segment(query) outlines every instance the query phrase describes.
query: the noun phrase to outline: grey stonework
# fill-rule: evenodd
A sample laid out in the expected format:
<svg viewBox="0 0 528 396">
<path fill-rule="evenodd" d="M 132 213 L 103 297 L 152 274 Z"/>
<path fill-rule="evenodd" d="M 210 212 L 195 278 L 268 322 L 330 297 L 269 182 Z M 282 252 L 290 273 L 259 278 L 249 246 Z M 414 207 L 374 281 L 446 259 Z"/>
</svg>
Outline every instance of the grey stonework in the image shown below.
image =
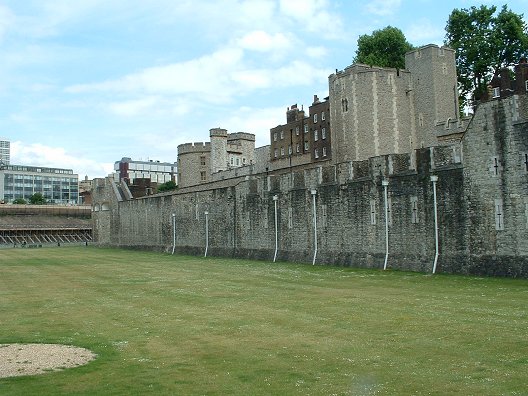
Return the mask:
<svg viewBox="0 0 528 396">
<path fill-rule="evenodd" d="M 118 200 L 112 179 L 97 179 L 94 191 L 94 204 L 103 209 L 93 213 L 95 238 L 99 244 L 172 251 L 172 213 L 176 218 L 176 252 L 203 255 L 205 248 L 205 210 L 209 213 L 209 255 L 252 258 L 272 260 L 275 248 L 274 195 L 278 195 L 278 230 L 279 240 L 278 259 L 311 263 L 314 252 L 314 236 L 311 189 L 316 189 L 318 248 L 316 263 L 382 269 L 385 253 L 383 178 L 389 179 L 388 192 L 390 201 L 389 268 L 427 272 L 431 271 L 435 254 L 433 189 L 430 177 L 433 173 L 438 176 L 437 188 L 439 233 L 439 256 L 437 272 L 450 273 L 528 277 L 528 174 L 522 153 L 528 152 L 527 96 L 515 96 L 480 104 L 460 144 L 415 150 L 412 154 L 396 154 L 373 157 L 366 160 L 256 174 L 134 200 Z M 497 199 L 502 201 L 503 230 L 496 230 L 495 204 Z M 496 175 L 490 162 L 493 157 L 500 158 L 500 172 Z M 372 224 L 373 209 L 376 222 Z"/>
</svg>

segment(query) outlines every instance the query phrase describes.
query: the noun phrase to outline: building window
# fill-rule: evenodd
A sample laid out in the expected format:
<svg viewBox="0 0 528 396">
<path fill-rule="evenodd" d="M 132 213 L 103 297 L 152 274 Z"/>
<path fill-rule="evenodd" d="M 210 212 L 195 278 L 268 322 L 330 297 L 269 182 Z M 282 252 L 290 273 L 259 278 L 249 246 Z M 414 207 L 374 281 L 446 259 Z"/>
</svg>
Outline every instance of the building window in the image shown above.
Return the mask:
<svg viewBox="0 0 528 396">
<path fill-rule="evenodd" d="M 500 162 L 498 157 L 492 157 L 492 161 L 490 170 L 493 176 L 498 176 L 500 172 L 501 168 Z"/>
<path fill-rule="evenodd" d="M 526 81 L 525 82 L 525 89 L 528 93 L 528 80 Z"/>
<path fill-rule="evenodd" d="M 284 156 L 284 147 L 282 147 L 280 148 L 281 156 Z"/>
<path fill-rule="evenodd" d="M 231 165 L 234 165 L 234 160 L 232 157 L 230 160 Z"/>
<path fill-rule="evenodd" d="M 284 139 L 284 132 L 282 129 L 280 132 L 280 138 L 281 140 Z"/>
<path fill-rule="evenodd" d="M 528 172 L 528 153 L 523 153 L 522 159 L 524 167 L 523 165 L 523 167 L 525 172 Z"/>
<path fill-rule="evenodd" d="M 298 137 L 299 133 L 299 126 L 296 126 L 295 129 L 295 133 Z"/>
<path fill-rule="evenodd" d="M 495 199 L 495 229 L 498 230 L 504 230 L 504 218 L 503 207 L 503 203 L 502 199 Z"/>
<path fill-rule="evenodd" d="M 324 228 L 328 227 L 327 226 L 327 205 L 325 204 L 323 205 L 321 205 L 321 226 Z"/>
<path fill-rule="evenodd" d="M 424 118 L 423 113 L 419 113 L 418 118 L 418 122 L 420 127 L 423 127 L 424 125 Z"/>
<path fill-rule="evenodd" d="M 291 155 L 292 153 L 292 147 L 290 144 L 288 147 L 288 154 Z"/>
<path fill-rule="evenodd" d="M 318 149 L 315 149 L 314 151 L 314 155 L 316 159 L 320 157 L 319 156 Z"/>
<path fill-rule="evenodd" d="M 418 204 L 417 206 L 418 200 L 416 196 L 412 196 L 411 198 L 410 196 L 411 208 L 411 223 L 415 224 L 419 222 L 418 211 Z"/>
<path fill-rule="evenodd" d="M 238 157 L 236 160 L 236 165 L 239 166 L 240 164 L 240 160 Z"/>
<path fill-rule="evenodd" d="M 306 125 L 308 124 L 304 125 L 304 133 L 308 133 L 308 125 Z"/>
<path fill-rule="evenodd" d="M 327 156 L 327 152 L 326 147 L 323 147 L 322 149 L 322 153 L 323 157 L 326 157 Z"/>
<path fill-rule="evenodd" d="M 300 151 L 300 145 L 298 142 L 296 145 L 296 153 L 299 153 Z"/>
<path fill-rule="evenodd" d="M 376 223 L 376 201 L 373 199 L 371 199 L 370 202 L 370 223 L 371 225 L 375 225 Z"/>
<path fill-rule="evenodd" d="M 316 112 L 313 116 L 313 122 L 316 123 L 317 123 L 317 114 Z"/>
<path fill-rule="evenodd" d="M 500 96 L 500 87 L 494 87 L 492 91 L 492 97 L 495 98 L 499 98 Z"/>
<path fill-rule="evenodd" d="M 318 131 L 316 128 L 314 131 L 314 141 L 317 141 L 318 139 Z"/>
<path fill-rule="evenodd" d="M 201 171 L 200 174 L 200 180 L 203 181 L 201 182 L 206 181 L 206 173 L 205 171 Z"/>
<path fill-rule="evenodd" d="M 277 132 L 274 132 L 273 135 L 273 141 L 277 141 Z"/>
<path fill-rule="evenodd" d="M 327 119 L 325 118 L 325 114 L 324 110 L 321 114 L 321 120 L 325 121 L 323 120 Z"/>
<path fill-rule="evenodd" d="M 305 141 L 304 144 L 304 150 L 307 151 L 309 150 L 309 145 L 308 141 Z"/>
<path fill-rule="evenodd" d="M 277 158 L 278 156 L 278 149 L 274 149 L 274 158 Z"/>
<path fill-rule="evenodd" d="M 322 128 L 321 131 L 321 137 L 323 140 L 326 139 L 326 128 Z"/>
<path fill-rule="evenodd" d="M 205 166 L 206 164 L 206 158 L 205 156 L 201 156 L 200 159 L 200 164 L 201 166 Z"/>
<path fill-rule="evenodd" d="M 341 100 L 342 104 L 342 110 L 343 112 L 347 112 L 348 110 L 348 100 L 349 99 L 345 98 Z"/>
</svg>

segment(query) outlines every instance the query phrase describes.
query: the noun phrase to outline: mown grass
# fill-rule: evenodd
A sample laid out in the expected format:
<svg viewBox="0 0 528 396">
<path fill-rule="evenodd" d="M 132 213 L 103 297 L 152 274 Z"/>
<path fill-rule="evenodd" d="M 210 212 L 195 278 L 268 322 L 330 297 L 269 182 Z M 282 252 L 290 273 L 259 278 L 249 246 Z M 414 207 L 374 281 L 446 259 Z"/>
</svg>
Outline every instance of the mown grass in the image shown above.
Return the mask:
<svg viewBox="0 0 528 396">
<path fill-rule="evenodd" d="M 448 395 L 526 395 L 528 364 L 528 281 L 359 270 L 331 267 L 166 255 L 157 253 L 80 247 L 72 248 L 63 247 L 46 249 L 13 249 L 0 251 L 0 343 L 26 342 L 65 343 L 89 348 L 98 354 L 98 359 L 85 366 L 37 376 L 0 379 L 0 395 L 67 395 L 222 394 L 257 395 L 281 394 L 326 395 Z"/>
</svg>

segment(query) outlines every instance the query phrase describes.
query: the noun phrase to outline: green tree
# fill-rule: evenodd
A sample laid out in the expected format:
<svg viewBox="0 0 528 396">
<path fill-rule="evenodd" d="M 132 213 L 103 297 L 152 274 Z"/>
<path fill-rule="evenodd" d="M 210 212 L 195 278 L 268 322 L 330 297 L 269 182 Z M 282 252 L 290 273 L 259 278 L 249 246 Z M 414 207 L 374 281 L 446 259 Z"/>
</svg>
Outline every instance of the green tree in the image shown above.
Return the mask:
<svg viewBox="0 0 528 396">
<path fill-rule="evenodd" d="M 25 199 L 23 198 L 17 198 L 15 199 L 14 199 L 12 203 L 15 204 L 22 204 L 22 205 L 27 203 Z"/>
<path fill-rule="evenodd" d="M 446 28 L 446 45 L 455 50 L 461 104 L 467 104 L 471 95 L 478 100 L 486 89 L 493 76 L 498 74 L 501 69 L 509 67 L 515 64 L 528 53 L 528 33 L 527 26 L 523 19 L 523 15 L 514 13 L 505 4 L 497 15 L 497 6 L 488 6 L 482 5 L 478 7 L 473 6 L 469 9 L 454 9 L 449 17 Z"/>
<path fill-rule="evenodd" d="M 177 189 L 177 186 L 175 182 L 171 180 L 161 184 L 158 187 L 157 192 L 164 192 L 173 190 Z"/>
<path fill-rule="evenodd" d="M 46 200 L 41 193 L 36 193 L 32 195 L 29 200 L 30 204 L 37 205 L 45 204 L 46 202 Z"/>
<path fill-rule="evenodd" d="M 374 31 L 371 35 L 361 35 L 358 40 L 357 45 L 356 56 L 352 62 L 383 67 L 389 67 L 401 69 L 405 68 L 405 53 L 414 48 L 406 39 L 403 33 L 400 29 L 391 26 L 387 26 L 386 28 Z"/>
</svg>

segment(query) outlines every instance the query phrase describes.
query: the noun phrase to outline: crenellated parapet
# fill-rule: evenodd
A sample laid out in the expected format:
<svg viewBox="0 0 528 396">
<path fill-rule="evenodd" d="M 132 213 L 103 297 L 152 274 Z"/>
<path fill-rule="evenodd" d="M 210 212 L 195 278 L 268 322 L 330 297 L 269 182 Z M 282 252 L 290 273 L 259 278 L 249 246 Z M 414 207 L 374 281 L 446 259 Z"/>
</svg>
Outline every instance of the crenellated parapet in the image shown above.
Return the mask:
<svg viewBox="0 0 528 396">
<path fill-rule="evenodd" d="M 207 152 L 211 150 L 211 146 L 209 142 L 196 142 L 192 143 L 187 143 L 178 145 L 177 149 L 178 151 L 178 155 L 190 153 L 200 153 Z"/>
</svg>

